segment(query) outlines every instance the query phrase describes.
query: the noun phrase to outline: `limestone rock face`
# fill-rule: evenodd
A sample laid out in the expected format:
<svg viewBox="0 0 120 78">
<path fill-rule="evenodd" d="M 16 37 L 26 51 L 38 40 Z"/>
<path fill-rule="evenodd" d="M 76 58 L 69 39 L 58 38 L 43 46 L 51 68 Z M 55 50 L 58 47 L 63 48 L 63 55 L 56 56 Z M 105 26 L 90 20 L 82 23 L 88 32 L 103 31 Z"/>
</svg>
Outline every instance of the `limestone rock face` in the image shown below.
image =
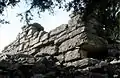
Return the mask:
<svg viewBox="0 0 120 78">
<path fill-rule="evenodd" d="M 12 73 L 16 77 L 15 75 L 22 75 L 22 78 L 38 78 L 36 77 L 43 78 L 94 78 L 98 77 L 102 78 L 106 78 L 106 70 L 109 71 L 108 69 L 103 70 L 105 66 L 109 67 L 110 65 L 108 64 L 113 64 L 112 62 L 108 62 L 104 60 L 102 61 L 100 60 L 105 58 L 108 53 L 108 49 L 107 45 L 108 45 L 107 41 L 98 35 L 96 30 L 94 27 L 95 25 L 90 23 L 86 24 L 83 23 L 80 15 L 73 15 L 75 14 L 71 15 L 71 20 L 69 20 L 68 24 L 63 24 L 54 29 L 49 32 L 44 31 L 44 29 L 40 24 L 36 23 L 31 24 L 27 26 L 22 27 L 22 32 L 20 32 L 16 38 L 17 39 L 7 46 L 5 48 L 0 55 L 0 66 L 2 69 L 0 73 L 2 73 L 7 70 L 7 71 L 5 78 L 6 76 L 10 75 L 8 74 L 7 73 Z M 109 55 L 113 53 L 110 48 Z M 95 21 L 95 19 L 93 19 L 88 21 L 88 22 Z M 99 22 L 95 22 L 96 25 L 99 25 Z M 112 61 L 111 58 L 109 58 L 109 61 Z M 100 72 L 95 70 L 97 70 L 100 69 Z"/>
</svg>

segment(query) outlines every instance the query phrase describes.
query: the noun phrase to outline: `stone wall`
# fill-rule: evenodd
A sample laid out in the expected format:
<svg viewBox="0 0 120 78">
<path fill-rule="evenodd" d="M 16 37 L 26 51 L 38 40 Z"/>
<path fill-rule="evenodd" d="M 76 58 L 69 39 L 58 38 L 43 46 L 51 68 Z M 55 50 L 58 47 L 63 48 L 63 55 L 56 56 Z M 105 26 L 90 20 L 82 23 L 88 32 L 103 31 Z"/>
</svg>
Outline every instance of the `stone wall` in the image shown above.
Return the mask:
<svg viewBox="0 0 120 78">
<path fill-rule="evenodd" d="M 95 28 L 100 25 L 98 21 L 91 17 L 91 19 L 86 23 L 82 22 L 80 18 L 82 16 L 78 15 L 71 14 L 71 16 L 70 14 L 71 20 L 68 21 L 68 24 L 63 24 L 54 29 L 49 32 L 44 31 L 44 28 L 39 24 L 35 23 L 31 24 L 28 26 L 23 26 L 22 28 L 22 32 L 18 34 L 15 41 L 12 42 L 12 43 L 5 47 L 5 48 L 0 55 L 0 77 L 7 77 L 7 76 L 11 78 L 40 78 L 120 78 L 120 43 L 118 43 L 108 44 L 106 40 L 98 36 L 98 32 Z"/>
<path fill-rule="evenodd" d="M 22 27 L 22 32 L 18 34 L 18 35 L 15 41 L 13 41 L 10 45 L 6 46 L 2 53 L 11 54 L 9 55 L 20 54 L 26 54 L 31 55 L 34 57 L 40 57 L 44 56 L 48 58 L 48 57 L 52 56 L 58 59 L 58 62 L 55 63 L 62 63 L 68 65 L 65 63 L 72 63 L 83 58 L 90 57 L 95 57 L 100 56 L 101 53 L 103 57 L 103 52 L 104 54 L 107 52 L 106 49 L 107 42 L 102 38 L 98 36 L 97 37 L 97 33 L 92 22 L 96 22 L 96 26 L 98 23 L 97 21 L 94 21 L 95 19 L 89 21 L 87 26 L 86 24 L 85 26 L 84 22 L 82 22 L 80 18 L 82 16 L 78 15 L 76 15 L 70 14 L 71 20 L 68 21 L 68 24 L 63 24 L 58 27 L 54 29 L 49 32 L 44 31 L 44 29 L 41 25 L 35 26 L 37 25 L 31 24 L 32 25 Z"/>
</svg>

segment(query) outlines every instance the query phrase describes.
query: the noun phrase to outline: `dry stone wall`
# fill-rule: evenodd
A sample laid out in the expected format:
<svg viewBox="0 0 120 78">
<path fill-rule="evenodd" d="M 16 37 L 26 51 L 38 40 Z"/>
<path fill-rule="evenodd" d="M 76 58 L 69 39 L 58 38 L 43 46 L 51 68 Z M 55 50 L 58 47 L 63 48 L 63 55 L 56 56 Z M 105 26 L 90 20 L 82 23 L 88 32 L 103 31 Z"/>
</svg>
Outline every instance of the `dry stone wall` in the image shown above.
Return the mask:
<svg viewBox="0 0 120 78">
<path fill-rule="evenodd" d="M 51 56 L 56 57 L 58 61 L 55 63 L 59 64 L 70 65 L 71 63 L 75 63 L 76 61 L 81 59 L 84 58 L 89 57 L 93 57 L 104 53 L 105 55 L 106 51 L 106 48 L 107 42 L 102 38 L 98 36 L 97 35 L 96 31 L 94 28 L 95 25 L 92 24 L 92 22 L 96 22 L 97 25 L 99 23 L 93 19 L 88 22 L 88 25 L 85 25 L 84 22 L 82 22 L 80 18 L 82 16 L 78 15 L 70 14 L 71 20 L 69 20 L 68 24 L 63 24 L 58 27 L 54 29 L 49 32 L 44 31 L 44 29 L 40 24 L 39 27 L 32 24 L 29 26 L 25 26 L 22 28 L 22 32 L 18 34 L 18 35 L 15 41 L 13 41 L 10 45 L 6 46 L 4 50 L 1 52 L 4 54 L 14 55 L 15 54 L 25 54 L 30 55 L 37 58 L 42 57 L 44 56 L 48 58 Z"/>
<path fill-rule="evenodd" d="M 91 16 L 90 20 L 86 20 L 89 22 L 85 23 L 80 20 L 81 16 L 72 14 L 70 16 L 71 18 L 72 19 L 68 21 L 68 24 L 63 24 L 49 32 L 44 31 L 44 28 L 39 24 L 35 23 L 31 24 L 28 26 L 23 26 L 22 28 L 22 32 L 18 34 L 15 41 L 12 42 L 12 43 L 5 47 L 5 48 L 0 55 L 0 77 L 8 78 L 120 78 L 120 43 L 116 43 L 108 44 L 106 40 L 97 35 L 97 33 L 99 33 L 95 28 L 101 24 L 93 18 Z"/>
</svg>

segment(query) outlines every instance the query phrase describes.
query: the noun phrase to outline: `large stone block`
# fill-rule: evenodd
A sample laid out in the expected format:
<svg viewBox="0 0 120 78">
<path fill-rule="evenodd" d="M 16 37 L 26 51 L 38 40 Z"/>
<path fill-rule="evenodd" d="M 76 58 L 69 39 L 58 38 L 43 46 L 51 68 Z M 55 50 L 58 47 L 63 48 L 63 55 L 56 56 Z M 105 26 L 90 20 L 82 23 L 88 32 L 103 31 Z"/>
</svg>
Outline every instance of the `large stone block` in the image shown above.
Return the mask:
<svg viewBox="0 0 120 78">
<path fill-rule="evenodd" d="M 79 34 L 80 34 L 85 31 L 85 27 L 83 26 L 84 27 L 80 27 L 77 29 L 68 34 L 69 36 L 69 38 L 71 38 Z"/>
<path fill-rule="evenodd" d="M 52 55 L 56 53 L 56 46 L 49 45 L 51 46 L 46 46 L 41 48 L 40 51 L 36 54 L 37 55 L 35 56 L 44 54 L 48 55 Z"/>
<path fill-rule="evenodd" d="M 72 51 L 68 51 L 65 55 L 65 61 L 67 62 L 73 60 L 81 58 L 80 57 L 79 49 L 76 49 Z"/>
<path fill-rule="evenodd" d="M 75 37 L 68 40 L 62 43 L 59 47 L 59 52 L 62 52 L 67 51 L 80 45 L 85 42 L 86 42 L 88 41 L 84 38 L 86 38 L 85 33 L 81 33 L 80 35 L 75 36 Z"/>
<path fill-rule="evenodd" d="M 54 41 L 55 44 L 58 44 L 64 41 L 69 38 L 69 37 L 66 31 L 65 31 L 63 32 L 62 32 L 59 34 L 55 36 Z M 53 37 L 54 37 L 54 36 L 53 35 Z"/>
<path fill-rule="evenodd" d="M 63 42 L 69 38 L 68 34 L 66 34 L 64 35 L 59 38 L 55 40 L 54 41 L 55 44 L 61 44 L 59 43 Z"/>
<path fill-rule="evenodd" d="M 51 31 L 50 32 L 50 36 L 56 35 L 65 30 L 68 26 L 67 24 L 63 24 L 61 25 L 55 29 Z"/>
<path fill-rule="evenodd" d="M 44 43 L 40 42 L 35 44 L 31 47 L 32 49 L 35 48 L 42 46 L 43 44 Z"/>
<path fill-rule="evenodd" d="M 60 33 L 61 34 L 56 35 L 56 38 L 59 38 L 65 35 L 66 34 L 67 34 L 66 30 Z"/>
</svg>

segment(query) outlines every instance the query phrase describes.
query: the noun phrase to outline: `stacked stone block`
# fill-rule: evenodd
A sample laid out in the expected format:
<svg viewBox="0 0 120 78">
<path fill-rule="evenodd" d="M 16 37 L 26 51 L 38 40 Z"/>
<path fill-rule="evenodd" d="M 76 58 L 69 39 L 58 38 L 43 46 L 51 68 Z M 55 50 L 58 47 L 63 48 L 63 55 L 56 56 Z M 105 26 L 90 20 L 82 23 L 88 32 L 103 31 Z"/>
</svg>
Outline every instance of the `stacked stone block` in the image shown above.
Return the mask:
<svg viewBox="0 0 120 78">
<path fill-rule="evenodd" d="M 95 57 L 97 53 L 98 55 L 99 53 L 98 49 L 99 50 L 104 52 L 105 47 L 107 43 L 104 39 L 98 36 L 97 35 L 96 30 L 95 32 L 94 25 L 90 23 L 92 22 L 90 21 L 87 25 L 82 22 L 81 17 L 80 15 L 73 15 L 72 14 L 71 19 L 68 23 L 69 24 L 63 24 L 58 27 L 54 29 L 49 32 L 44 31 L 44 28 L 39 24 L 38 23 L 36 27 L 36 23 L 31 25 L 22 27 L 22 32 L 18 34 L 18 35 L 15 41 L 13 41 L 10 45 L 6 46 L 4 50 L 2 51 L 3 53 L 12 54 L 26 54 L 31 55 L 34 57 L 40 58 L 44 56 L 47 57 L 53 56 L 54 57 L 58 59 L 58 61 L 56 62 L 63 63 L 63 64 L 76 62 L 81 59 L 84 58 L 89 57 L 87 56 L 92 57 L 91 55 L 92 53 Z M 93 23 L 94 21 L 94 20 L 92 21 Z"/>
</svg>

